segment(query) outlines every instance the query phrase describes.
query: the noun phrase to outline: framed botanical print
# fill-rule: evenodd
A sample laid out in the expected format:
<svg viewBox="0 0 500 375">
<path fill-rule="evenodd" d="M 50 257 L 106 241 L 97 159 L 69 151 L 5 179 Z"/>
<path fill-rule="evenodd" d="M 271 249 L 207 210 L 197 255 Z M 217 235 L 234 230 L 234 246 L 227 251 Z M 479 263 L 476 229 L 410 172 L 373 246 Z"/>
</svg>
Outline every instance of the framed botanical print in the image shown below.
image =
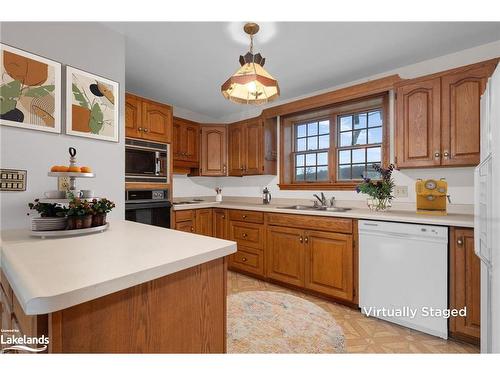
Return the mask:
<svg viewBox="0 0 500 375">
<path fill-rule="evenodd" d="M 61 64 L 57 62 L 41 57 L 7 45 L 0 43 L 0 124 L 9 126 L 57 133 L 61 133 Z"/>
<path fill-rule="evenodd" d="M 119 98 L 119 84 L 113 81 L 69 66 L 66 69 L 66 134 L 103 140 L 118 142 L 119 118 L 119 112 L 118 108 Z"/>
</svg>

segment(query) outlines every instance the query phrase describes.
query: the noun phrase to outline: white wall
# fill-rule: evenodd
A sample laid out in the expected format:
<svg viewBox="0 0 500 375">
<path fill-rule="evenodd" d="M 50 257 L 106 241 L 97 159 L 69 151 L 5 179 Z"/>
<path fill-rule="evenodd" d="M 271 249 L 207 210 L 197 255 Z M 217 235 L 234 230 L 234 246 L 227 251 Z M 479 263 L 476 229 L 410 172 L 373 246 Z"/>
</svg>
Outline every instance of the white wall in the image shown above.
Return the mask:
<svg viewBox="0 0 500 375">
<path fill-rule="evenodd" d="M 44 191 L 57 189 L 57 179 L 46 176 L 51 164 L 69 164 L 68 147 L 76 147 L 78 164 L 91 166 L 96 174 L 96 179 L 77 180 L 78 187 L 92 189 L 100 196 L 108 197 L 116 203 L 116 209 L 111 213 L 110 218 L 124 218 L 124 126 L 125 54 L 125 44 L 123 36 L 97 23 L 1 23 L 0 42 L 55 60 L 63 64 L 62 84 L 65 85 L 65 72 L 64 65 L 70 65 L 110 79 L 120 83 L 120 138 L 119 143 L 100 141 L 78 137 L 10 127 L 0 126 L 1 149 L 0 156 L 1 168 L 24 169 L 28 171 L 26 192 L 0 192 L 0 229 L 28 227 L 29 223 L 27 203 L 40 196 Z M 65 120 L 65 97 L 63 88 L 62 100 L 63 104 L 62 121 L 64 130 Z"/>
<path fill-rule="evenodd" d="M 301 98 L 371 80 L 392 74 L 398 74 L 403 78 L 412 78 L 445 70 L 493 58 L 500 56 L 500 41 L 495 42 L 403 67 L 343 85 L 316 92 L 300 97 Z M 473 167 L 467 168 L 438 168 L 402 170 L 394 172 L 394 177 L 397 185 L 408 186 L 408 198 L 397 198 L 397 202 L 416 202 L 414 185 L 417 178 L 446 178 L 449 184 L 449 193 L 453 204 L 473 204 L 473 192 L 474 186 Z M 207 185 L 223 187 L 223 194 L 230 196 L 249 196 L 253 197 L 260 196 L 263 188 L 267 185 L 274 197 L 306 199 L 312 197 L 313 191 L 294 191 L 278 190 L 278 176 L 249 176 L 240 178 L 236 177 L 210 178 L 204 185 L 204 189 Z M 178 184 L 181 178 L 174 176 L 173 192 L 175 197 L 204 195 L 205 189 L 201 190 L 193 183 L 189 188 L 190 194 L 184 194 L 188 189 L 188 180 L 194 180 L 183 176 L 182 185 Z M 241 113 L 223 118 L 221 122 L 231 122 L 259 115 L 264 107 L 244 107 Z M 363 200 L 367 197 L 350 191 L 329 191 L 327 195 L 335 195 L 338 200 Z M 394 121 L 393 110 L 394 103 L 391 95 L 390 105 L 391 119 L 390 123 L 391 135 L 391 161 L 393 161 L 394 145 L 393 135 Z M 293 101 L 300 98 L 294 98 L 289 100 L 275 102 L 267 106 L 272 106 L 283 103 Z"/>
</svg>

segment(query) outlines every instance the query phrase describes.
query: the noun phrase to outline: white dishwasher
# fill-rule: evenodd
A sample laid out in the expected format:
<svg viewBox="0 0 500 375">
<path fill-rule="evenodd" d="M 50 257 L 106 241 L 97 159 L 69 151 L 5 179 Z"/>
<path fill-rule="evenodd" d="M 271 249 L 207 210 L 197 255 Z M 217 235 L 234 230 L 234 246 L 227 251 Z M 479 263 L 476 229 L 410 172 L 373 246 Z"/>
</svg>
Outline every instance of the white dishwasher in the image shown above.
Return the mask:
<svg viewBox="0 0 500 375">
<path fill-rule="evenodd" d="M 448 330 L 448 320 L 445 314 L 448 307 L 448 227 L 376 221 L 359 220 L 359 303 L 362 313 L 446 339 Z"/>
</svg>

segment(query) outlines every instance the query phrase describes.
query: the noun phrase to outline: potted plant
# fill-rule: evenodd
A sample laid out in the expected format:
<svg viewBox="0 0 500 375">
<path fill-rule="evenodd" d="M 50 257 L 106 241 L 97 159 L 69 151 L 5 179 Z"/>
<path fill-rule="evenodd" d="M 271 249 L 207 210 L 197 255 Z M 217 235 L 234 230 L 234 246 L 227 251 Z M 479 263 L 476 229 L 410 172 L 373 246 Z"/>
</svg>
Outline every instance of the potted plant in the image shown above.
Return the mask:
<svg viewBox="0 0 500 375">
<path fill-rule="evenodd" d="M 380 174 L 381 178 L 377 180 L 373 180 L 367 177 L 363 176 L 363 182 L 356 187 L 356 192 L 366 194 L 370 196 L 367 201 L 368 206 L 371 210 L 380 211 L 384 211 L 390 208 L 392 199 L 394 198 L 392 194 L 395 184 L 391 174 L 394 169 L 394 165 L 392 163 L 386 170 L 377 164 L 373 164 L 373 169 Z"/>
<path fill-rule="evenodd" d="M 109 212 L 115 207 L 115 203 L 105 198 L 98 200 L 93 198 L 92 205 L 92 209 L 93 213 L 92 220 L 92 226 L 101 226 L 106 224 L 106 217 Z"/>
<path fill-rule="evenodd" d="M 40 218 L 32 218 L 32 229 L 36 231 L 43 230 L 64 230 L 66 227 L 66 208 L 63 207 L 56 203 L 41 203 L 39 199 L 35 199 L 33 203 L 29 203 L 28 206 L 31 210 L 35 210 L 40 214 Z"/>
<path fill-rule="evenodd" d="M 67 214 L 68 218 L 68 224 L 67 229 L 77 229 L 88 228 L 92 226 L 92 217 L 93 211 L 91 205 L 88 201 L 78 198 L 74 198 L 69 202 Z"/>
</svg>

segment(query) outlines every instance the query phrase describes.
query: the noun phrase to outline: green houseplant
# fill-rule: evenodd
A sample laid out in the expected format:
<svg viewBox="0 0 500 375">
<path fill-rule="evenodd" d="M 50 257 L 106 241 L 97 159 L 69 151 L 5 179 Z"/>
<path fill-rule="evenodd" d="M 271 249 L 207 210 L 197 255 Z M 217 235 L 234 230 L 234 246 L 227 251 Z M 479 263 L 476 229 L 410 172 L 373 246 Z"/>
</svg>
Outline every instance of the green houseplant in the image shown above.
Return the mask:
<svg viewBox="0 0 500 375">
<path fill-rule="evenodd" d="M 103 198 L 98 200 L 93 198 L 92 205 L 92 209 L 93 213 L 92 220 L 92 226 L 100 226 L 106 224 L 106 219 L 107 213 L 111 212 L 111 210 L 115 207 L 115 203 L 105 198 Z"/>
<path fill-rule="evenodd" d="M 377 164 L 373 164 L 373 169 L 380 174 L 381 179 L 373 180 L 363 175 L 363 182 L 359 184 L 356 188 L 357 193 L 363 193 L 369 195 L 370 197 L 367 202 L 369 209 L 376 211 L 383 211 L 389 209 L 391 206 L 392 200 L 394 197 L 392 194 L 395 184 L 392 175 L 395 166 L 392 163 L 386 170 Z"/>
<path fill-rule="evenodd" d="M 64 217 L 66 214 L 66 209 L 58 204 L 54 203 L 40 203 L 39 199 L 35 199 L 33 203 L 29 203 L 28 206 L 30 210 L 34 210 L 38 212 L 41 217 Z"/>
<path fill-rule="evenodd" d="M 93 212 L 91 204 L 87 201 L 79 198 L 73 198 L 69 203 L 67 212 L 68 220 L 68 224 L 67 229 L 77 229 L 88 228 L 92 226 L 92 218 Z"/>
</svg>

